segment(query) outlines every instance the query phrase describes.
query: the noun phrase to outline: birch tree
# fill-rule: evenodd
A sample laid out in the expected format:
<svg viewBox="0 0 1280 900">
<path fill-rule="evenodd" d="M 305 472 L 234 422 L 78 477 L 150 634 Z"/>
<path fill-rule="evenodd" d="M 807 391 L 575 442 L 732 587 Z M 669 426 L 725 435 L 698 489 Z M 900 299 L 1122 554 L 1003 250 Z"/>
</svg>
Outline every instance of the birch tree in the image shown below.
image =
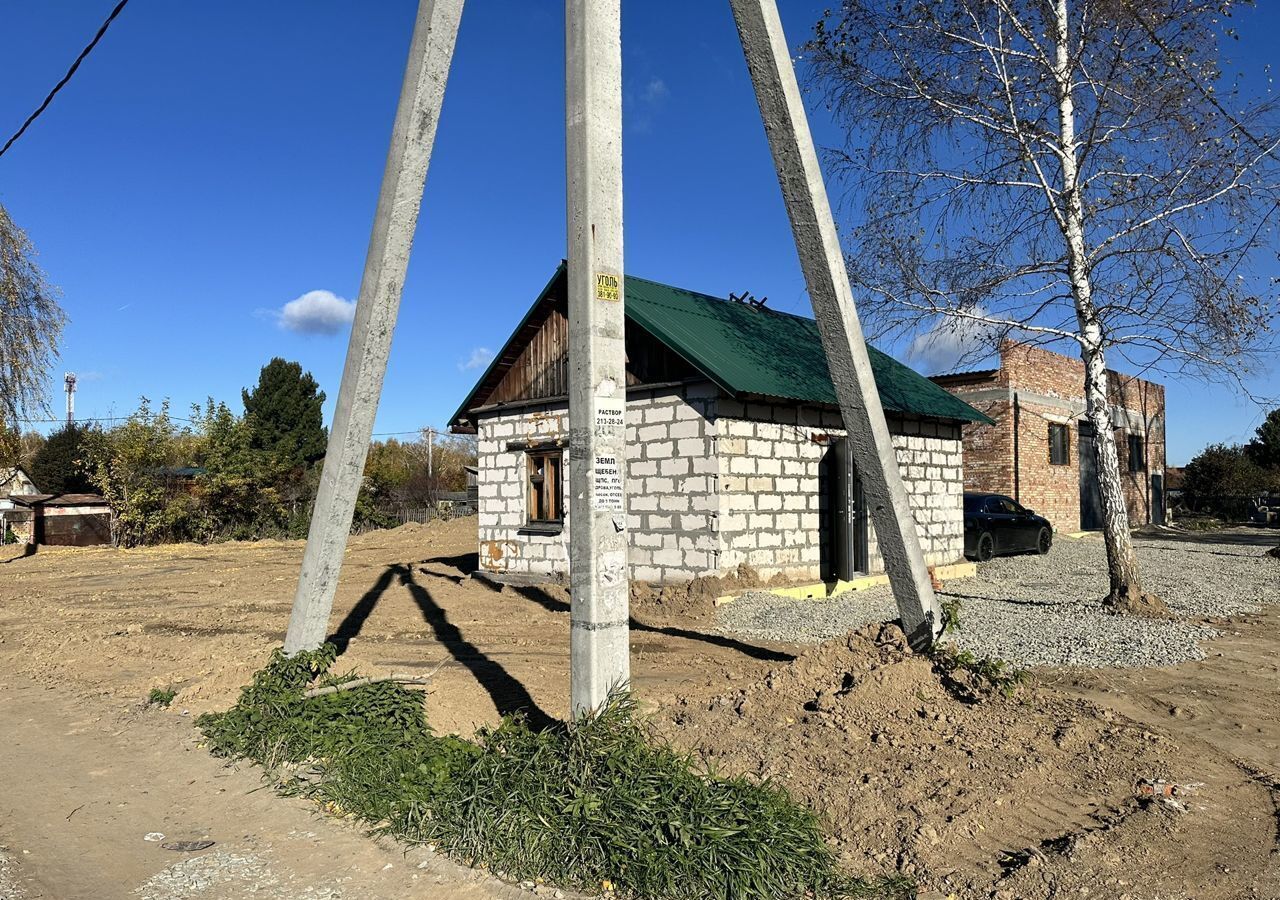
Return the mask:
<svg viewBox="0 0 1280 900">
<path fill-rule="evenodd" d="M 1249 97 L 1220 55 L 1236 11 L 1252 4 L 1225 0 L 846 0 L 819 23 L 807 50 L 814 85 L 849 134 L 848 144 L 832 156 L 848 187 L 853 228 L 849 271 L 865 295 L 871 332 L 880 336 L 952 331 L 983 339 L 982 354 L 1006 336 L 1074 352 L 1083 360 L 1087 419 L 1094 429 L 1110 584 L 1107 604 L 1122 611 L 1160 613 L 1164 603 L 1143 589 L 1130 535 L 1108 395 L 1107 364 L 1121 360 L 1140 369 L 1241 380 L 1272 342 L 1275 283 L 1260 266 L 1276 254 L 1274 224 L 1280 204 L 1276 152 L 1280 136 L 1271 93 Z"/>
<path fill-rule="evenodd" d="M 55 358 L 65 317 L 57 302 L 55 292 L 35 260 L 35 249 L 24 231 L 13 222 L 4 207 L 0 205 L 0 426 L 7 420 L 16 428 L 18 419 L 28 412 L 46 410 L 46 378 Z"/>
</svg>

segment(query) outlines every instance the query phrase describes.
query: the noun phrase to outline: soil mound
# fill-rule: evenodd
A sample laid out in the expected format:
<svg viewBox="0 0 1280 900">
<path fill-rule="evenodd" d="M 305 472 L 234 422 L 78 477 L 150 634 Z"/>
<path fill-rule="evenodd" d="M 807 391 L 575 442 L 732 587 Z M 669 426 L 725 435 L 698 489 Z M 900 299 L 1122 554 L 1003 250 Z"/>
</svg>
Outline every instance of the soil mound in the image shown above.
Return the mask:
<svg viewBox="0 0 1280 900">
<path fill-rule="evenodd" d="M 689 581 L 657 586 L 644 582 L 631 582 L 631 611 L 663 619 L 706 619 L 713 615 L 716 598 L 757 588 L 775 588 L 788 586 L 793 583 L 779 574 L 765 580 L 750 566 L 743 562 L 730 574 L 715 576 L 699 576 Z"/>
<path fill-rule="evenodd" d="M 1171 758 L 1176 746 L 1169 740 L 1085 702 L 1026 687 L 1011 699 L 995 697 L 979 702 L 950 692 L 928 656 L 913 654 L 898 626 L 873 625 L 817 646 L 755 682 L 705 700 L 676 700 L 662 729 L 670 740 L 697 753 L 718 770 L 775 779 L 824 814 L 851 867 L 865 872 L 877 865 L 919 877 L 924 885 L 963 896 L 986 896 L 1029 860 L 1042 860 L 1042 846 L 1057 847 L 1065 838 L 1109 827 L 1140 810 L 1134 786 L 1154 772 L 1190 779 L 1191 774 Z M 1019 876 L 1019 898 L 1039 898 Z"/>
<path fill-rule="evenodd" d="M 742 563 L 732 574 L 720 576 L 699 576 L 689 581 L 658 586 L 643 582 L 631 582 L 631 608 L 633 612 L 664 619 L 680 618 L 697 620 L 711 617 L 717 597 L 764 585 L 756 570 Z"/>
</svg>

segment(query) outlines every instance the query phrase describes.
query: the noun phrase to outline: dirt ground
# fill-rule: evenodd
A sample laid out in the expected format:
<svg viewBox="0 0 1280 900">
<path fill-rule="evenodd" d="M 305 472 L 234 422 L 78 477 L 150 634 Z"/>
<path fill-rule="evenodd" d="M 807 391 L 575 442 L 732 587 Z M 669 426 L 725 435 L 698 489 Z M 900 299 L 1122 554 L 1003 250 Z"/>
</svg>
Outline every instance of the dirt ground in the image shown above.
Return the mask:
<svg viewBox="0 0 1280 900">
<path fill-rule="evenodd" d="M 937 896 L 1021 898 L 1103 897 L 1136 900 L 1280 898 L 1280 613 L 1276 608 L 1227 624 L 1203 660 L 1160 669 L 1038 671 L 1034 685 L 1011 699 L 968 704 L 946 689 L 925 661 L 907 652 L 893 631 L 871 630 L 808 648 L 734 639 L 714 632 L 709 603 L 646 600 L 633 608 L 632 661 L 635 688 L 660 733 L 725 771 L 775 777 L 822 812 L 850 866 L 859 871 L 904 870 Z M 442 897 L 530 896 L 417 849 L 410 856 L 261 788 L 253 770 L 224 768 L 200 749 L 191 721 L 201 712 L 225 707 L 283 637 L 301 554 L 301 543 L 267 542 L 132 550 L 43 548 L 33 557 L 0 557 L 0 897 L 81 898 L 397 897 L 420 891 Z M 424 671 L 444 662 L 428 696 L 429 718 L 440 731 L 468 732 L 508 711 L 525 710 L 535 722 L 567 713 L 568 596 L 559 587 L 498 589 L 468 575 L 476 563 L 473 520 L 368 534 L 351 541 L 333 619 L 341 666 L 369 672 Z M 142 837 L 217 840 L 210 850 L 184 857 Z M 1192 792 L 1162 801 L 1142 795 L 1142 779 L 1175 782 Z M 141 708 L 154 686 L 178 690 L 169 710 Z"/>
</svg>

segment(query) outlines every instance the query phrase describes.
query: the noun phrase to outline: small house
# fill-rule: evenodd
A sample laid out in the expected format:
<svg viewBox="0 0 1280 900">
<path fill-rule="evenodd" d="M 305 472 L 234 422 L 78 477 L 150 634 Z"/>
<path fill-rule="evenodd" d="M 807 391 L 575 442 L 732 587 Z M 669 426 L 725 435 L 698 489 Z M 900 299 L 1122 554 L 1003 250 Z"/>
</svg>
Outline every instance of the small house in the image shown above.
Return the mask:
<svg viewBox="0 0 1280 900">
<path fill-rule="evenodd" d="M 815 322 L 810 319 L 629 276 L 625 279 L 627 397 L 625 486 L 631 578 L 659 584 L 730 572 L 745 563 L 762 577 L 828 581 L 884 571 L 848 444 L 833 388 Z M 561 578 L 568 572 L 568 333 L 566 272 L 563 263 L 453 417 L 452 431 L 478 434 L 477 487 L 480 568 L 489 576 L 510 580 Z M 927 562 L 939 566 L 963 560 L 963 475 L 961 427 L 989 419 L 902 364 L 868 347 Z"/>
<path fill-rule="evenodd" d="M 1083 361 L 1025 344 L 1006 340 L 999 348 L 999 368 L 935 376 L 934 382 L 986 414 L 992 423 L 973 423 L 964 428 L 965 485 L 968 490 L 1003 494 L 1047 517 L 1058 531 L 1101 529 L 1103 516 L 1094 453 L 1094 428 L 1085 417 Z M 1166 523 L 1165 390 L 1157 383 L 1108 369 L 1107 387 L 1123 485 L 1131 525 Z"/>
<path fill-rule="evenodd" d="M 112 543 L 112 510 L 103 496 L 92 494 L 65 493 L 53 494 L 15 495 L 9 498 L 14 504 L 14 509 L 5 515 L 14 517 L 14 531 L 20 530 L 17 522 L 23 523 L 22 528 L 27 543 L 55 546 L 92 546 Z"/>
</svg>

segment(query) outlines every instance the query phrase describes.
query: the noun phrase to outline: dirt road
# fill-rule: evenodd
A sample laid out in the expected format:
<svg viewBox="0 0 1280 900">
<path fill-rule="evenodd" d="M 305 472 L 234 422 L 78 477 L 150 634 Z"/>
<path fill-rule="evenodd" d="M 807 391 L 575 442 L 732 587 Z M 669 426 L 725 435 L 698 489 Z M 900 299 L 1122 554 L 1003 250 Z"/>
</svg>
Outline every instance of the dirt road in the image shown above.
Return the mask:
<svg viewBox="0 0 1280 900">
<path fill-rule="evenodd" d="M 465 900 L 528 897 L 526 893 L 419 850 L 406 856 L 400 848 L 373 841 L 352 825 L 317 815 L 311 805 L 274 796 L 252 769 L 224 767 L 199 747 L 188 717 L 124 706 L 117 702 L 86 703 L 20 678 L 0 685 L 4 698 L 0 719 L 5 737 L 0 782 L 0 845 L 9 848 L 9 891 L 22 900 L 66 900 L 137 897 L 149 900 L 260 898 L 331 898 L 335 900 L 389 900 L 420 894 Z M 215 840 L 211 849 L 191 854 L 164 849 L 164 843 Z M 0 897 L 8 897 L 0 880 Z"/>
<path fill-rule="evenodd" d="M 1027 898 L 1103 895 L 1134 900 L 1280 898 L 1276 773 L 1280 771 L 1280 708 L 1276 609 L 1228 626 L 1205 660 L 1157 670 L 1039 673 L 1039 686 L 1014 701 L 972 705 L 951 698 L 919 662 L 872 646 L 802 649 L 716 634 L 707 605 L 646 602 L 636 607 L 632 650 L 637 694 L 670 738 L 734 771 L 774 775 L 824 812 L 850 865 L 862 871 L 907 868 L 941 896 Z M 437 859 L 421 870 L 394 848 L 378 846 L 352 827 L 316 817 L 306 803 L 273 797 L 252 772 L 226 769 L 195 746 L 194 715 L 225 707 L 283 637 L 302 544 L 267 542 L 134 550 L 48 550 L 0 566 L 0 846 L 0 896 L 7 868 L 30 897 L 404 897 L 428 880 L 435 897 L 530 896 Z M 334 639 L 344 651 L 339 666 L 373 672 L 444 666 L 427 701 L 436 728 L 464 733 L 519 708 L 536 720 L 566 713 L 567 596 L 557 587 L 497 590 L 467 576 L 475 562 L 473 522 L 407 528 L 357 537 L 348 553 L 334 616 Z M 1137 798 L 1137 780 L 1146 777 L 1205 783 L 1183 810 Z M 178 855 L 142 838 L 149 831 L 180 839 L 208 836 L 219 843 L 172 868 Z M 171 710 L 140 708 L 153 686 L 178 690 Z"/>
</svg>

